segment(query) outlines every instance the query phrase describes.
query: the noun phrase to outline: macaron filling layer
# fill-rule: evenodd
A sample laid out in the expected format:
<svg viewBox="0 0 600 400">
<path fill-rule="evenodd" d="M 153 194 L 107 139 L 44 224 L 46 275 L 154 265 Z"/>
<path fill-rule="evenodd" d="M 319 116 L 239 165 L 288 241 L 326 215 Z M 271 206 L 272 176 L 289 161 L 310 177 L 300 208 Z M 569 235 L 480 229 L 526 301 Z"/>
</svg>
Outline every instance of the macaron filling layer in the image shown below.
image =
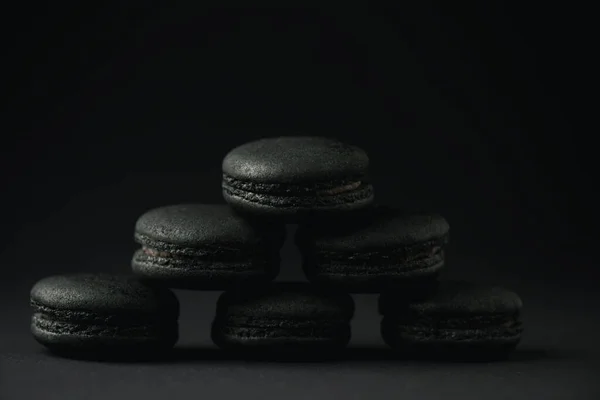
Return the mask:
<svg viewBox="0 0 600 400">
<path fill-rule="evenodd" d="M 520 321 L 520 315 L 517 313 L 511 315 L 498 313 L 494 314 L 466 316 L 464 315 L 449 315 L 444 313 L 437 315 L 417 315 L 395 316 L 390 318 L 401 324 L 424 327 L 444 329 L 459 329 L 484 328 L 493 326 L 510 325 L 515 321 Z"/>
<path fill-rule="evenodd" d="M 398 247 L 392 250 L 354 252 L 332 251 L 321 249 L 316 251 L 315 257 L 316 265 L 324 267 L 328 273 L 336 274 L 334 273 L 346 274 L 351 271 L 376 275 L 399 271 L 401 265 L 400 271 L 409 271 L 437 265 L 444 262 L 444 246 L 447 241 L 447 237 L 443 237 L 425 242 L 418 243 L 410 246 Z M 372 265 L 378 267 L 365 271 L 365 265 Z"/>
<path fill-rule="evenodd" d="M 490 338 L 502 338 L 506 339 L 517 338 L 523 333 L 523 326 L 518 314 L 510 315 L 500 315 L 439 318 L 423 316 L 415 320 L 404 320 L 391 317 L 385 317 L 382 323 L 387 326 L 392 328 L 395 332 L 404 335 L 413 336 L 425 340 L 435 339 L 436 340 L 476 340 Z"/>
<path fill-rule="evenodd" d="M 204 245 L 195 247 L 173 244 L 167 242 L 156 240 L 145 235 L 136 233 L 134 237 L 135 241 L 142 245 L 142 250 L 147 256 L 165 258 L 178 258 L 182 259 L 191 258 L 198 259 L 203 258 L 211 260 L 242 261 L 247 259 L 249 254 L 260 255 L 265 255 L 268 253 L 260 247 L 250 248 L 243 249 L 232 245 L 228 246 L 225 245 L 215 246 Z"/>
<path fill-rule="evenodd" d="M 335 195 L 353 191 L 366 184 L 364 177 L 357 177 L 348 179 L 317 182 L 309 182 L 300 184 L 296 183 L 271 183 L 253 182 L 232 177 L 223 173 L 223 186 L 228 189 L 233 190 L 239 190 L 245 192 L 251 192 L 257 194 L 264 194 L 284 196 L 300 196 L 304 195 L 309 196 L 314 196 L 315 194 L 328 195 Z"/>
<path fill-rule="evenodd" d="M 78 335 L 83 336 L 123 337 L 127 338 L 138 337 L 155 337 L 176 334 L 178 325 L 177 318 L 173 316 L 149 315 L 143 315 L 120 313 L 100 313 L 77 310 L 63 310 L 44 306 L 36 302 L 31 302 L 34 311 L 32 322 L 36 329 L 49 333 Z"/>
<path fill-rule="evenodd" d="M 323 196 L 332 195 L 336 195 L 348 192 L 350 192 L 357 189 L 362 185 L 362 181 L 356 181 L 358 182 L 353 182 L 339 186 L 334 187 L 330 189 L 323 190 L 319 190 L 318 189 L 317 194 Z"/>
<path fill-rule="evenodd" d="M 373 186 L 365 181 L 339 181 L 327 183 L 317 183 L 309 185 L 279 184 L 268 184 L 247 182 L 234 179 L 228 181 L 225 174 L 223 182 L 223 190 L 228 196 L 236 197 L 249 202 L 262 204 L 266 202 L 275 207 L 309 207 L 314 206 L 315 200 L 321 205 L 325 206 L 357 202 L 368 199 L 373 196 Z"/>
<path fill-rule="evenodd" d="M 182 268 L 189 269 L 195 266 L 200 267 L 204 270 L 228 270 L 235 271 L 251 269 L 264 270 L 268 265 L 273 257 L 264 246 L 249 247 L 244 249 L 231 246 L 209 247 L 210 246 L 196 247 L 182 246 L 158 241 L 141 234 L 135 234 L 135 240 L 143 247 L 134 253 L 134 263 L 147 264 L 172 268 Z"/>
<path fill-rule="evenodd" d="M 240 262 L 244 262 L 248 260 L 248 255 L 244 255 L 244 253 L 235 254 L 234 252 L 230 253 L 221 253 L 223 254 L 199 252 L 199 254 L 191 255 L 188 253 L 176 251 L 172 252 L 161 249 L 152 248 L 145 246 L 138 250 L 147 258 L 149 258 L 187 261 L 198 260 L 208 260 L 206 261 L 214 260 L 234 262 L 236 261 Z M 217 256 L 219 255 L 227 256 L 222 258 Z"/>
<path fill-rule="evenodd" d="M 335 337 L 349 329 L 349 320 L 311 320 L 272 318 L 240 317 L 221 317 L 216 319 L 215 325 L 223 334 L 242 337 L 280 338 L 285 337 L 311 338 L 320 337 Z"/>
<path fill-rule="evenodd" d="M 230 272 L 234 273 L 255 271 L 256 272 L 263 273 L 268 268 L 269 264 L 266 260 L 258 259 L 252 262 L 252 258 L 248 258 L 243 261 L 226 261 L 216 260 L 212 261 L 206 258 L 176 257 L 172 257 L 150 256 L 141 249 L 134 253 L 133 261 L 134 265 L 143 266 L 161 267 L 171 269 L 182 269 L 188 271 L 196 270 L 208 272 L 212 271 L 217 272 Z"/>
<path fill-rule="evenodd" d="M 36 328 L 47 333 L 64 334 L 84 336 L 121 337 L 129 339 L 134 338 L 155 338 L 169 335 L 168 331 L 175 333 L 178 325 L 174 323 L 168 328 L 164 326 L 152 325 L 128 326 L 124 326 L 92 325 L 61 321 L 55 321 L 39 314 L 33 315 L 33 322 Z"/>
<path fill-rule="evenodd" d="M 419 340 L 428 341 L 445 341 L 449 342 L 464 341 L 484 341 L 492 339 L 511 340 L 518 340 L 523 332 L 520 324 L 510 328 L 502 326 L 479 329 L 431 329 L 420 327 L 416 327 L 404 325 L 392 325 L 395 332 L 406 337 L 412 337 Z"/>
</svg>

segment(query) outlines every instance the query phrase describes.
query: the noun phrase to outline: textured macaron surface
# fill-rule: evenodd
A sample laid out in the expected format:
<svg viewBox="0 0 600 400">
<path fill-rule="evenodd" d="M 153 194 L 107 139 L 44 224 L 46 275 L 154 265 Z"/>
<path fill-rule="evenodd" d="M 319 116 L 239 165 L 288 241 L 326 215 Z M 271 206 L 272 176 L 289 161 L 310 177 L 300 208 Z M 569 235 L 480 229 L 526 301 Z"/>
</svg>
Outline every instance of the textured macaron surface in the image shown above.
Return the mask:
<svg viewBox="0 0 600 400">
<path fill-rule="evenodd" d="M 264 184 L 322 182 L 360 177 L 364 176 L 369 164 L 368 156 L 364 151 L 356 147 L 333 139 L 318 137 L 283 137 L 262 139 L 244 144 L 231 150 L 224 158 L 222 165 L 224 175 L 233 179 Z"/>
<path fill-rule="evenodd" d="M 459 357 L 465 356 L 469 357 L 506 356 L 520 342 L 523 330 L 523 326 L 520 314 L 522 303 L 518 295 L 508 290 L 499 287 L 485 286 L 459 281 L 442 281 L 438 285 L 437 293 L 425 300 L 406 303 L 404 299 L 394 297 L 389 293 L 380 297 L 379 308 L 383 315 L 381 326 L 381 334 L 384 341 L 393 348 L 416 353 L 431 355 Z"/>
<path fill-rule="evenodd" d="M 462 281 L 443 281 L 438 284 L 437 292 L 430 298 L 426 300 L 407 303 L 402 301 L 395 304 L 390 294 L 380 296 L 379 303 L 380 310 L 384 316 L 382 325 L 389 332 L 395 332 L 406 339 L 410 338 L 418 340 L 462 340 L 502 338 L 514 338 L 519 336 L 522 331 L 520 312 L 523 303 L 517 294 L 501 287 L 485 286 Z"/>
<path fill-rule="evenodd" d="M 285 227 L 281 224 L 267 224 L 242 218 L 224 204 L 181 204 L 162 207 L 148 211 L 138 219 L 135 229 L 135 240 L 142 245 L 133 255 L 131 266 L 135 274 L 176 288 L 195 289 L 222 290 L 237 281 L 246 279 L 269 280 L 273 279 L 279 271 L 280 258 L 279 251 L 285 238 Z"/>
<path fill-rule="evenodd" d="M 217 248 L 229 246 L 236 248 L 246 248 L 251 249 L 256 245 L 265 241 L 266 236 L 276 242 L 283 243 L 283 229 L 279 230 L 272 229 L 268 232 L 274 235 L 259 234 L 256 226 L 251 224 L 234 213 L 226 204 L 182 204 L 157 208 L 147 212 L 138 219 L 135 226 L 136 240 L 144 244 L 152 242 L 157 245 L 171 245 L 195 248 Z"/>
<path fill-rule="evenodd" d="M 327 320 L 333 319 L 340 320 L 350 320 L 354 313 L 354 301 L 347 293 L 335 293 L 320 291 L 308 284 L 298 283 L 273 283 L 254 290 L 251 288 L 223 293 L 217 303 L 217 314 L 222 315 L 249 316 L 257 318 L 279 318 Z"/>
<path fill-rule="evenodd" d="M 448 315 L 480 315 L 509 314 L 518 313 L 522 307 L 522 301 L 516 293 L 498 286 L 486 286 L 463 281 L 440 281 L 436 294 L 431 298 L 425 301 L 410 303 L 408 309 L 414 313 L 421 315 L 433 315 L 437 314 Z"/>
<path fill-rule="evenodd" d="M 37 341 L 51 349 L 64 351 L 81 350 L 119 349 L 125 351 L 145 348 L 150 349 L 171 347 L 178 339 L 179 302 L 173 293 L 167 289 L 150 287 L 131 277 L 122 275 L 90 274 L 72 274 L 53 276 L 38 281 L 31 290 L 30 300 L 33 311 L 31 330 L 34 337 Z"/>
<path fill-rule="evenodd" d="M 354 301 L 347 293 L 328 293 L 319 291 L 307 284 L 283 283 L 271 283 L 273 284 L 253 289 L 249 288 L 226 292 L 218 299 L 216 316 L 212 328 L 212 340 L 220 347 L 242 347 L 246 348 L 259 347 L 283 347 L 289 350 L 293 349 L 323 347 L 339 348 L 347 345 L 351 335 L 350 321 L 354 313 Z"/>
<path fill-rule="evenodd" d="M 374 197 L 373 186 L 369 183 L 368 172 L 369 159 L 365 152 L 357 147 L 328 138 L 316 137 L 300 137 L 296 136 L 262 139 L 242 145 L 230 151 L 224 158 L 222 164 L 222 191 L 225 201 L 240 212 L 248 214 L 268 215 L 293 221 L 303 220 L 310 213 L 336 214 L 364 208 L 372 204 Z"/>
<path fill-rule="evenodd" d="M 408 279 L 415 280 L 435 277 L 445 264 L 444 248 L 448 240 L 449 225 L 443 217 L 433 214 L 408 214 L 392 208 L 376 206 L 345 220 L 338 218 L 334 221 L 313 220 L 299 227 L 294 240 L 302 252 L 302 268 L 311 282 L 331 286 L 344 287 L 351 292 L 380 292 L 389 286 L 394 286 L 396 281 Z"/>
<path fill-rule="evenodd" d="M 116 313 L 153 314 L 164 312 L 177 317 L 179 312 L 179 302 L 173 293 L 167 289 L 147 286 L 134 277 L 123 275 L 93 274 L 80 273 L 82 274 L 74 274 L 50 276 L 39 281 L 34 285 L 30 293 L 31 301 L 34 307 L 39 306 L 60 310 L 77 311 L 86 311 L 94 313 Z"/>
<path fill-rule="evenodd" d="M 410 214 L 393 208 L 378 206 L 369 211 L 371 215 L 361 216 L 361 222 L 355 225 L 347 223 L 342 226 L 328 228 L 317 223 L 299 229 L 297 241 L 301 246 L 304 242 L 311 244 L 318 249 L 324 249 L 332 251 L 347 252 L 369 250 L 385 252 L 401 246 L 409 246 L 445 238 L 449 231 L 449 224 L 443 217 L 435 214 Z M 368 223 L 364 222 L 368 219 Z"/>
</svg>

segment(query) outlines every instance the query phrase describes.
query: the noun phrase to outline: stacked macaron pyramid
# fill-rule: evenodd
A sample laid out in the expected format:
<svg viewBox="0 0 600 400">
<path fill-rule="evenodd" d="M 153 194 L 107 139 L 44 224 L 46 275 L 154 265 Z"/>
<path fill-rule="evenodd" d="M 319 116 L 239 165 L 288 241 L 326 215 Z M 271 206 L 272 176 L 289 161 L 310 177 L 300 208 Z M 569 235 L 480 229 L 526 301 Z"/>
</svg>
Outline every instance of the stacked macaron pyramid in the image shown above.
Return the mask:
<svg viewBox="0 0 600 400">
<path fill-rule="evenodd" d="M 506 289 L 437 279 L 444 266 L 449 224 L 437 214 L 414 214 L 374 203 L 373 188 L 369 180 L 369 158 L 362 149 L 330 139 L 314 137 L 286 137 L 257 140 L 232 149 L 223 159 L 223 195 L 227 204 L 183 204 L 162 207 L 148 211 L 137 220 L 134 237 L 141 247 L 133 254 L 131 275 L 81 274 L 48 277 L 38 282 L 31 291 L 32 331 L 36 340 L 58 354 L 115 356 L 164 353 L 174 346 L 178 338 L 179 303 L 171 289 L 221 290 L 210 335 L 218 347 L 236 353 L 266 354 L 271 353 L 337 353 L 350 343 L 355 293 L 378 293 L 382 337 L 387 345 L 405 355 L 506 355 L 518 344 L 522 331 L 520 316 L 521 299 Z M 287 222 L 299 225 L 294 240 L 302 255 L 302 263 L 308 282 L 274 282 L 280 270 L 280 250 L 284 242 Z"/>
</svg>

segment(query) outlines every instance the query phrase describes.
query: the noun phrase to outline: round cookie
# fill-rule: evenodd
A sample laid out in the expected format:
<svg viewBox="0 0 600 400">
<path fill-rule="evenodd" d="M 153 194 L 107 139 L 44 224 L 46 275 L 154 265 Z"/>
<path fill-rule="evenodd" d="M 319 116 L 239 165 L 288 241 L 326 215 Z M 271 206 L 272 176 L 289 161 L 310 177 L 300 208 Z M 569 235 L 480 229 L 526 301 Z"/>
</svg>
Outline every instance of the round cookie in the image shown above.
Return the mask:
<svg viewBox="0 0 600 400">
<path fill-rule="evenodd" d="M 390 207 L 378 206 L 363 212 L 360 216 L 344 221 L 340 218 L 336 221 L 328 220 L 315 220 L 299 227 L 295 239 L 303 258 L 302 264 L 306 275 L 312 283 L 355 293 L 381 292 L 391 287 L 402 287 L 410 283 L 426 286 L 427 282 L 437 277 L 445 262 L 444 248 L 448 240 L 449 225 L 443 217 L 433 214 L 409 214 Z"/>
<path fill-rule="evenodd" d="M 259 225 L 242 218 L 231 210 L 227 205 L 205 204 L 183 204 L 156 208 L 145 213 L 138 219 L 135 229 L 135 240 L 143 246 L 135 253 L 132 260 L 132 268 L 135 274 L 146 279 L 157 281 L 174 288 L 190 289 L 223 290 L 240 281 L 270 281 L 278 275 L 280 262 L 279 252 L 285 237 L 284 225 Z"/>
<path fill-rule="evenodd" d="M 216 316 L 213 323 L 212 334 L 213 341 L 223 349 L 270 351 L 317 351 L 338 350 L 345 347 L 351 338 L 350 323 L 354 313 L 354 302 L 347 293 L 325 293 L 308 284 L 298 283 L 274 283 L 267 286 L 241 289 L 237 291 L 226 292 L 218 299 Z"/>
<path fill-rule="evenodd" d="M 383 314 L 381 329 L 383 339 L 389 346 L 408 353 L 440 357 L 444 356 L 459 357 L 479 357 L 483 358 L 505 356 L 516 347 L 520 340 L 523 330 L 521 317 L 522 301 L 517 294 L 501 287 L 491 287 L 460 281 L 441 281 L 438 286 L 437 293 L 427 300 L 406 303 L 402 301 L 394 305 L 394 299 L 383 293 L 380 297 L 380 310 Z"/>
<path fill-rule="evenodd" d="M 127 276 L 99 274 L 71 274 L 47 277 L 37 282 L 33 287 L 30 294 L 30 300 L 33 311 L 31 330 L 34 337 L 38 342 L 55 352 L 67 354 L 95 353 L 102 356 L 136 354 L 144 352 L 146 356 L 172 347 L 178 339 L 179 302 L 173 293 L 167 289 L 148 286 L 133 277 Z"/>
<path fill-rule="evenodd" d="M 319 137 L 276 137 L 250 142 L 233 149 L 225 156 L 222 164 L 223 176 L 223 194 L 226 201 L 235 208 L 245 213 L 284 218 L 292 220 L 314 213 L 328 214 L 359 209 L 370 205 L 373 200 L 373 190 L 368 178 L 369 159 L 364 151 L 354 146 L 331 139 Z"/>
</svg>

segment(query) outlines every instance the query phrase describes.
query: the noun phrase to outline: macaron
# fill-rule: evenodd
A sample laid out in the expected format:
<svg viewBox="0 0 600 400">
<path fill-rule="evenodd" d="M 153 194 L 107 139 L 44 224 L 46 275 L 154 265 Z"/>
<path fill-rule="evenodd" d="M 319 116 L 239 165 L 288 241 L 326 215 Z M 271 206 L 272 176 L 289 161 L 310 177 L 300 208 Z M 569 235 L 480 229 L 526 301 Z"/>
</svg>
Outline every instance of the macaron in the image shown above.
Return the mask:
<svg viewBox="0 0 600 400">
<path fill-rule="evenodd" d="M 302 266 L 307 277 L 312 283 L 353 293 L 381 292 L 389 287 L 404 286 L 408 283 L 427 282 L 436 278 L 446 262 L 444 250 L 448 240 L 449 224 L 443 217 L 435 214 L 410 214 L 390 207 L 376 206 L 358 216 L 345 220 L 338 218 L 336 222 L 329 220 L 322 221 L 317 219 L 298 228 L 295 239 L 302 256 Z"/>
<path fill-rule="evenodd" d="M 301 283 L 273 283 L 267 286 L 240 289 L 223 293 L 217 303 L 217 312 L 212 327 L 212 338 L 215 344 L 224 349 L 252 352 L 256 350 L 265 354 L 284 351 L 292 353 L 317 351 L 322 352 L 340 350 L 348 344 L 351 336 L 350 322 L 354 314 L 354 301 L 348 294 L 320 291 L 309 284 Z"/>
<path fill-rule="evenodd" d="M 385 294 L 380 295 L 380 311 L 383 315 L 381 326 L 381 333 L 384 340 L 391 347 L 409 354 L 425 356 L 463 358 L 494 358 L 507 356 L 519 343 L 523 332 L 523 325 L 521 317 L 522 301 L 516 293 L 501 287 L 480 285 L 462 281 L 440 281 L 436 294 L 426 300 L 407 303 L 403 301 L 397 302 L 395 298 Z"/>
<path fill-rule="evenodd" d="M 269 281 L 276 277 L 279 271 L 280 259 L 279 252 L 285 237 L 285 227 L 281 225 L 261 225 L 242 218 L 224 204 L 183 204 L 162 207 L 151 210 L 140 216 L 136 223 L 134 239 L 143 247 L 135 252 L 132 261 L 133 273 L 145 279 L 155 281 L 173 288 L 205 290 L 224 290 L 236 283 L 250 281 Z"/>
<path fill-rule="evenodd" d="M 99 274 L 69 274 L 52 276 L 40 280 L 32 288 L 30 294 L 30 302 L 33 312 L 31 329 L 34 339 L 52 351 L 67 355 L 87 355 L 94 354 L 100 357 L 113 356 L 117 357 L 142 354 L 147 357 L 170 349 L 178 339 L 179 302 L 173 293 L 168 289 L 149 286 L 130 276 Z"/>
<path fill-rule="evenodd" d="M 374 199 L 373 190 L 368 177 L 369 158 L 365 152 L 359 148 L 330 138 L 297 136 L 287 137 L 267 138 L 247 143 L 233 149 L 224 158 L 222 163 L 223 177 L 222 189 L 225 200 L 232 206 L 242 212 L 292 220 L 316 213 L 327 214 L 359 209 L 369 206 Z"/>
</svg>

